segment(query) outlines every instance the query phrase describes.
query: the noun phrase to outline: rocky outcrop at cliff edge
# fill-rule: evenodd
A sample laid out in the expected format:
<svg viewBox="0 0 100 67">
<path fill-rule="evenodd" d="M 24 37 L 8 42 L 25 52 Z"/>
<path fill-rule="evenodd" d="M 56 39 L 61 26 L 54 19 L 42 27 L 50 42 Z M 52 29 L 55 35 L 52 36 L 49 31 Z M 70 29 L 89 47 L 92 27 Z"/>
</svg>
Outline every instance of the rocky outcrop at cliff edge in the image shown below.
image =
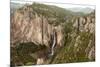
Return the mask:
<svg viewBox="0 0 100 67">
<path fill-rule="evenodd" d="M 91 13 L 86 16 L 81 17 L 77 17 L 75 20 L 74 18 L 74 22 L 73 27 L 77 28 L 77 31 L 86 32 L 94 33 L 95 31 L 95 12 L 93 12 Z"/>
<path fill-rule="evenodd" d="M 42 15 L 38 15 L 40 14 L 34 12 L 34 10 L 31 9 L 33 8 L 27 8 L 25 7 L 21 10 L 16 10 L 12 16 L 11 17 L 11 43 L 12 45 L 10 46 L 15 46 L 14 44 L 20 43 L 31 42 L 32 42 L 38 45 L 39 44 L 46 44 L 44 45 L 48 46 L 50 40 L 50 36 L 53 31 L 54 28 L 56 28 L 57 34 L 57 38 L 58 38 L 57 42 L 60 46 L 61 45 L 61 41 L 63 37 L 62 32 L 62 27 L 61 25 L 55 26 L 51 24 L 49 24 L 49 22 L 47 18 Z M 34 13 L 33 15 L 33 11 Z"/>
</svg>

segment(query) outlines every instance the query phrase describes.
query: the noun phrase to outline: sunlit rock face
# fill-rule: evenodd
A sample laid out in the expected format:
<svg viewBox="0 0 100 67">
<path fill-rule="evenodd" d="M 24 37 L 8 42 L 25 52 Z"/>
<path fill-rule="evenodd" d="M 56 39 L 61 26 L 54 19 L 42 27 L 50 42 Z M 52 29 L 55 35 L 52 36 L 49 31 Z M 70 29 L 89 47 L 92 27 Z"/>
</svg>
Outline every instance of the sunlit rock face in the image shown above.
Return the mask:
<svg viewBox="0 0 100 67">
<path fill-rule="evenodd" d="M 47 46 L 49 45 L 50 37 L 50 35 L 55 27 L 54 25 L 49 24 L 49 22 L 46 17 L 42 16 L 44 15 L 39 15 L 36 13 L 30 8 L 23 8 L 23 10 L 17 10 L 13 13 L 15 14 L 12 14 L 11 19 L 11 43 L 12 45 L 10 46 L 14 46 L 14 44 L 29 42 L 33 42 L 38 45 L 39 44 L 45 44 Z M 57 42 L 60 46 L 61 45 L 61 41 L 63 37 L 61 30 L 62 32 L 62 26 L 60 25 L 58 26 L 56 26 L 57 36 L 57 40 L 58 38 Z M 34 14 L 32 13 L 33 11 L 34 13 Z"/>
<path fill-rule="evenodd" d="M 89 15 L 76 18 L 76 20 L 74 22 L 73 27 L 75 27 L 78 31 L 83 32 L 87 32 L 94 33 L 95 31 L 95 13 L 93 12 L 89 14 Z"/>
<path fill-rule="evenodd" d="M 40 58 L 37 60 L 37 64 L 43 64 L 44 60 L 45 59 Z"/>
</svg>

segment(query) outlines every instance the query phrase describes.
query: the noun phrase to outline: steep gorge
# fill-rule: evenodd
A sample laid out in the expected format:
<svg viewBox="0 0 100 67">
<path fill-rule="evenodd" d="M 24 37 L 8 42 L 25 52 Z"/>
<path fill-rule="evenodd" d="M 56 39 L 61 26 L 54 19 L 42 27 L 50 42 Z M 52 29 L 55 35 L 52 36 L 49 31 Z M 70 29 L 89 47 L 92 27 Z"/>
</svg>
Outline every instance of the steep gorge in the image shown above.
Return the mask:
<svg viewBox="0 0 100 67">
<path fill-rule="evenodd" d="M 76 14 L 72 12 L 59 7 L 47 5 L 34 3 L 31 5 L 25 5 L 25 6 L 18 9 L 12 14 L 11 15 L 11 53 L 11 64 L 16 66 L 19 65 L 23 65 L 40 64 L 59 63 L 77 62 L 84 61 L 94 61 L 95 59 L 95 11 L 87 15 L 76 15 Z M 55 28 L 56 32 L 57 40 L 56 47 L 54 48 L 54 52 L 55 51 L 53 56 L 49 56 L 51 48 L 52 45 L 50 44 L 52 39 L 51 36 Z"/>
</svg>

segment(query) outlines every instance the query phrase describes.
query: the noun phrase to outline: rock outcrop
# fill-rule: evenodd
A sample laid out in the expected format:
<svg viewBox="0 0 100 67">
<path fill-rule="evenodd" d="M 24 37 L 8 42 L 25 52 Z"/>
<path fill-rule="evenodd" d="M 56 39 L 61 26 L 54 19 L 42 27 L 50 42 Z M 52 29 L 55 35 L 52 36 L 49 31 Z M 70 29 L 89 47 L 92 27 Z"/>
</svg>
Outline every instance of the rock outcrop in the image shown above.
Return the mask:
<svg viewBox="0 0 100 67">
<path fill-rule="evenodd" d="M 74 26 L 77 30 L 78 31 L 83 32 L 87 32 L 94 33 L 95 31 L 95 13 L 93 11 L 92 13 L 86 16 L 76 18 L 75 23 L 74 21 L 73 28 Z"/>
</svg>

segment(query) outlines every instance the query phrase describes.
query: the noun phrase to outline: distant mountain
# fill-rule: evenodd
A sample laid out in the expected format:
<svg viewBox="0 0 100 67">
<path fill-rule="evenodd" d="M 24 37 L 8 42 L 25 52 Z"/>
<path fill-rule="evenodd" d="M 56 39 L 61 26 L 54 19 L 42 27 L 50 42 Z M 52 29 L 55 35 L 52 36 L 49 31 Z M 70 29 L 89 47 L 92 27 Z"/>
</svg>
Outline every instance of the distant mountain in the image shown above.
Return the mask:
<svg viewBox="0 0 100 67">
<path fill-rule="evenodd" d="M 86 7 L 87 8 L 83 8 L 79 7 L 81 8 L 70 8 L 68 9 L 74 12 L 81 12 L 86 14 L 90 13 L 94 11 L 94 9 Z"/>
<path fill-rule="evenodd" d="M 12 7 L 10 8 L 19 8 L 23 6 L 24 4 L 17 3 L 11 2 L 10 6 Z"/>
<path fill-rule="evenodd" d="M 25 5 L 23 4 L 15 3 L 11 2 L 10 6 L 11 12 L 12 13 L 17 9 Z"/>
</svg>

